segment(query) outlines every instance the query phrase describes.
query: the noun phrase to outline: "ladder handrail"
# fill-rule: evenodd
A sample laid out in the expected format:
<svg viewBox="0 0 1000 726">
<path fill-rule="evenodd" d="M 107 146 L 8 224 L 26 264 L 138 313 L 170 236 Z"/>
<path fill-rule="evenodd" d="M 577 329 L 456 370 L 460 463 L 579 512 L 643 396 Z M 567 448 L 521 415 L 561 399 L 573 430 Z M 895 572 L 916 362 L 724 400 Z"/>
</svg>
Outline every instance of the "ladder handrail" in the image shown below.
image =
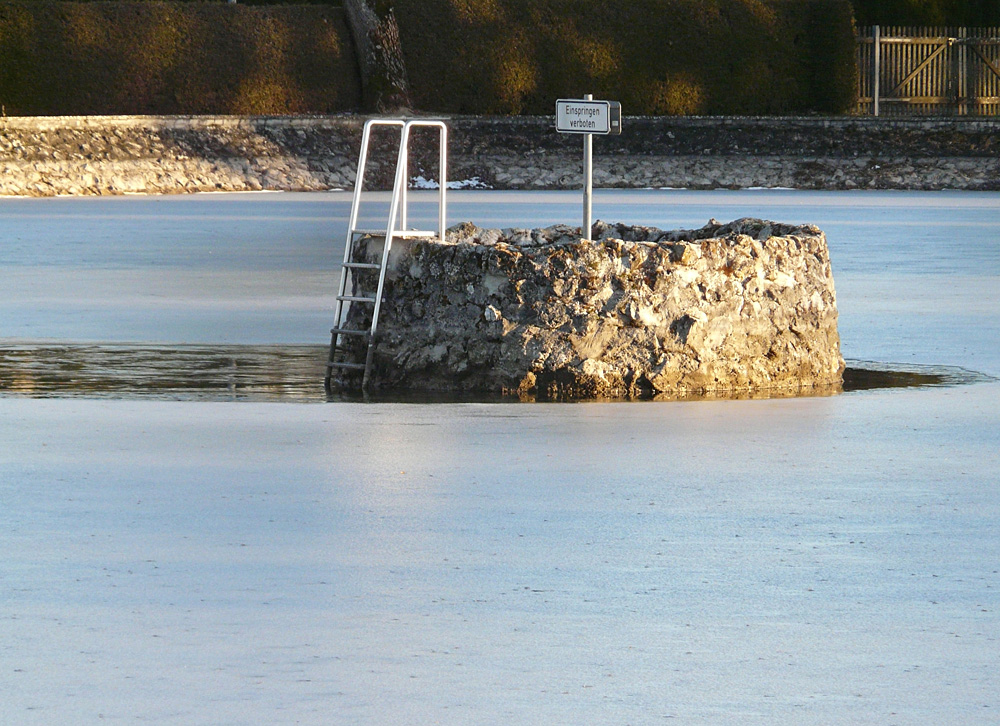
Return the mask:
<svg viewBox="0 0 1000 726">
<path fill-rule="evenodd" d="M 409 130 L 414 127 L 437 127 L 439 131 L 439 164 L 440 170 L 438 236 L 443 241 L 445 236 L 447 176 L 447 126 L 444 121 L 433 119 L 369 119 L 364 124 L 361 148 L 348 228 L 349 234 L 356 228 L 363 188 L 372 128 L 376 126 L 401 126 L 401 139 L 392 197 L 396 199 L 396 190 L 401 190 L 399 201 L 401 209 L 399 230 L 386 230 L 391 232 L 405 231 L 408 217 L 407 210 L 407 189 L 409 181 L 408 168 L 408 152 Z M 402 177 L 399 170 L 403 171 Z"/>
<path fill-rule="evenodd" d="M 404 122 L 402 119 L 369 119 L 364 124 L 358 165 L 356 173 L 356 179 L 348 225 L 347 244 L 345 245 L 344 260 L 345 264 L 350 261 L 349 257 L 351 253 L 351 236 L 357 225 L 363 186 L 372 127 L 377 126 L 403 126 Z M 340 295 L 345 291 L 341 290 Z"/>
<path fill-rule="evenodd" d="M 397 179 L 394 185 L 394 193 L 397 187 L 400 189 L 400 229 L 405 230 L 407 225 L 408 213 L 408 184 L 409 180 L 408 167 L 408 145 L 410 130 L 414 127 L 435 127 L 439 129 L 439 212 L 438 235 L 442 242 L 445 238 L 447 175 L 447 126 L 442 120 L 428 119 L 407 119 L 403 125 L 397 170 Z M 398 171 L 401 167 L 403 171 L 402 178 L 403 182 L 400 187 Z"/>
</svg>

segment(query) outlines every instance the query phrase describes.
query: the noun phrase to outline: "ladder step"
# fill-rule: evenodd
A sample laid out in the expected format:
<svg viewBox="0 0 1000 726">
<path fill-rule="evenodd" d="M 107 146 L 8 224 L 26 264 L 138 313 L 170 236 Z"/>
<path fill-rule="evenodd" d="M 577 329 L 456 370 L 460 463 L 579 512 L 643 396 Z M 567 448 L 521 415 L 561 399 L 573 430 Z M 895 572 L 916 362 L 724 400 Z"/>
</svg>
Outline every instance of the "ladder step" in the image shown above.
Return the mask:
<svg viewBox="0 0 1000 726">
<path fill-rule="evenodd" d="M 348 329 L 343 328 L 331 328 L 331 334 L 348 335 L 367 336 L 371 335 L 369 330 Z"/>
<path fill-rule="evenodd" d="M 376 302 L 376 298 L 370 297 L 356 296 L 344 295 L 340 295 L 335 298 L 340 301 L 357 302 L 365 302 L 372 303 Z"/>
<path fill-rule="evenodd" d="M 327 368 L 345 368 L 350 369 L 363 370 L 366 368 L 365 364 L 359 363 L 339 362 L 331 361 L 327 363 Z"/>
<path fill-rule="evenodd" d="M 386 232 L 385 228 L 381 229 L 355 229 L 351 230 L 351 235 L 357 235 L 361 236 L 368 235 L 381 237 L 385 236 Z"/>
<path fill-rule="evenodd" d="M 377 270 L 381 269 L 381 265 L 377 263 L 348 262 L 343 265 L 346 267 L 352 269 L 362 269 Z"/>
</svg>

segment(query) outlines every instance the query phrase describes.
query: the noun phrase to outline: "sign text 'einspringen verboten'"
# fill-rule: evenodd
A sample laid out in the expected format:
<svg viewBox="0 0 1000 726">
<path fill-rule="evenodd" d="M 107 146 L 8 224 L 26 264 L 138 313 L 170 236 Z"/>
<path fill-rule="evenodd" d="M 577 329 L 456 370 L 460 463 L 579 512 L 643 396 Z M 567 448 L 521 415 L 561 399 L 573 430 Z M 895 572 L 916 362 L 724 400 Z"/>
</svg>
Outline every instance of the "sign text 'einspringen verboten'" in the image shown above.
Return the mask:
<svg viewBox="0 0 1000 726">
<path fill-rule="evenodd" d="M 561 99 L 556 101 L 556 131 L 562 133 L 595 134 L 621 134 L 621 106 L 619 102 L 596 100 L 583 100 Z"/>
</svg>

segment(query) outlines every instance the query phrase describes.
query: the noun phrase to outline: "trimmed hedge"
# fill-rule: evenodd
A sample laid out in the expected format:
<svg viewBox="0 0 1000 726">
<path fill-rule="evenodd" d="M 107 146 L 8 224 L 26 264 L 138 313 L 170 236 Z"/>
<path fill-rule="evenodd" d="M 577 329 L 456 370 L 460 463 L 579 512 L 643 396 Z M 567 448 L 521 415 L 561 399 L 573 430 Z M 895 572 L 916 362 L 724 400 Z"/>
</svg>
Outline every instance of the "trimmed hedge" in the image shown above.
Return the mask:
<svg viewBox="0 0 1000 726">
<path fill-rule="evenodd" d="M 150 2 L 31 2 L 0 4 L 0 101 L 7 115 L 196 114 L 273 114 L 328 113 L 355 109 L 360 103 L 359 73 L 342 10 L 318 5 L 255 7 L 241 5 Z"/>
<path fill-rule="evenodd" d="M 856 56 L 850 0 L 395 0 L 391 0 L 398 23 L 413 100 L 420 111 L 483 114 L 552 114 L 555 98 L 592 94 L 622 101 L 625 114 L 676 115 L 837 113 L 853 111 L 856 101 Z M 244 4 L 138 1 L 131 2 L 0 1 L 0 102 L 8 115 L 173 114 L 273 114 L 328 113 L 357 109 L 362 103 L 356 55 L 342 8 L 321 5 L 249 6 Z"/>
<path fill-rule="evenodd" d="M 653 115 L 834 113 L 851 111 L 856 103 L 856 56 L 852 10 L 848 0 L 575 0 L 394 0 L 413 98 L 418 108 L 461 113 L 552 114 L 555 99 L 593 93 L 596 97 L 622 100 L 624 113 Z"/>
</svg>

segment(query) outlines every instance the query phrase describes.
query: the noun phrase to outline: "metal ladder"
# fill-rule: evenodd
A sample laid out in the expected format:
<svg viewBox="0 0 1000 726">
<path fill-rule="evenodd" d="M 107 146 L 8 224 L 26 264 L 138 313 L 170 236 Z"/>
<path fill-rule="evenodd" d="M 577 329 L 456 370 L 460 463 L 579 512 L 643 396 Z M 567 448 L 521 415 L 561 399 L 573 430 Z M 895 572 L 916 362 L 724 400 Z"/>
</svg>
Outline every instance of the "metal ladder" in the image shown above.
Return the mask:
<svg viewBox="0 0 1000 726">
<path fill-rule="evenodd" d="M 380 309 L 389 254 L 393 239 L 415 237 L 436 237 L 444 241 L 446 218 L 447 156 L 447 126 L 441 120 L 392 118 L 368 120 L 364 126 L 361 147 L 336 304 L 335 325 L 331 331 L 331 344 L 326 368 L 325 387 L 329 394 L 333 388 L 334 371 L 349 370 L 363 371 L 362 392 L 367 390 L 370 378 Z M 415 127 L 435 127 L 439 129 L 439 191 L 438 232 L 407 230 L 408 175 L 408 146 L 411 129 Z M 400 127 L 400 142 L 392 194 L 386 227 L 382 229 L 361 229 L 357 226 L 367 160 L 372 131 L 377 126 Z M 385 237 L 380 263 L 355 261 L 355 244 L 365 236 Z M 345 327 L 351 305 L 373 305 L 371 323 L 368 329 L 357 329 Z M 345 340 L 351 337 L 362 338 L 368 344 L 364 363 L 346 359 Z M 355 275 L 372 274 L 378 270 L 377 288 L 374 296 L 356 295 Z"/>
</svg>

